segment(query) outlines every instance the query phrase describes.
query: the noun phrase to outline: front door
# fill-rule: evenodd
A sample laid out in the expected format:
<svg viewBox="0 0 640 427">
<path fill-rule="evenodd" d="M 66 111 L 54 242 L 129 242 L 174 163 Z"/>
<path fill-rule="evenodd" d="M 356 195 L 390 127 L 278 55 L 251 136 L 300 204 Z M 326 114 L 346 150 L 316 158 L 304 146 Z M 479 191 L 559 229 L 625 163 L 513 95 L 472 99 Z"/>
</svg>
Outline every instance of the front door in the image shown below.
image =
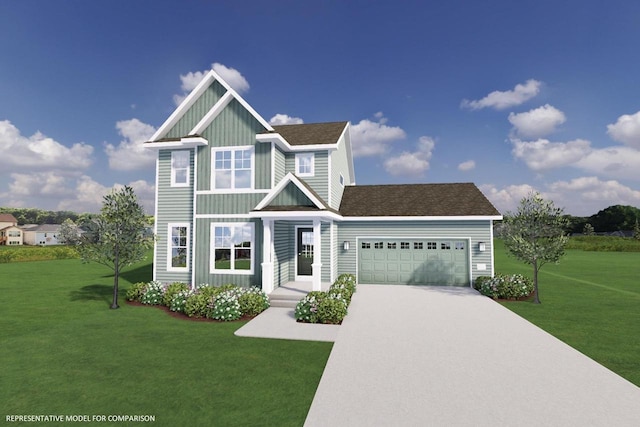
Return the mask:
<svg viewBox="0 0 640 427">
<path fill-rule="evenodd" d="M 314 249 L 314 234 L 312 228 L 297 228 L 297 269 L 296 276 L 312 276 L 312 268 Z"/>
</svg>

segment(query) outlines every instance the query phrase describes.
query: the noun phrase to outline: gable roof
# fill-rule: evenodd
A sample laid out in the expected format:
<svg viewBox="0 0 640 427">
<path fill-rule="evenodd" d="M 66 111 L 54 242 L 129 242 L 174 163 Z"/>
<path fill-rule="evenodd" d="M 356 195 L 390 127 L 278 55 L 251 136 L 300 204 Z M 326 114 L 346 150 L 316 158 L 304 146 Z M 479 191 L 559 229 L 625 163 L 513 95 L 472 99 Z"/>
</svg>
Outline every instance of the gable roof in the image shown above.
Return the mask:
<svg viewBox="0 0 640 427">
<path fill-rule="evenodd" d="M 445 184 L 414 184 L 392 185 L 369 185 L 349 186 L 345 187 L 339 212 L 344 217 L 455 217 L 480 216 L 501 217 L 500 213 L 473 183 L 447 183 Z"/>
<path fill-rule="evenodd" d="M 11 214 L 0 214 L 0 222 L 5 222 L 16 223 L 17 225 L 17 219 Z"/>
<path fill-rule="evenodd" d="M 343 121 L 339 122 L 315 123 L 305 124 L 283 125 L 273 126 L 273 133 L 279 133 L 291 146 L 313 145 L 336 144 L 347 126 L 348 122 Z"/>
</svg>

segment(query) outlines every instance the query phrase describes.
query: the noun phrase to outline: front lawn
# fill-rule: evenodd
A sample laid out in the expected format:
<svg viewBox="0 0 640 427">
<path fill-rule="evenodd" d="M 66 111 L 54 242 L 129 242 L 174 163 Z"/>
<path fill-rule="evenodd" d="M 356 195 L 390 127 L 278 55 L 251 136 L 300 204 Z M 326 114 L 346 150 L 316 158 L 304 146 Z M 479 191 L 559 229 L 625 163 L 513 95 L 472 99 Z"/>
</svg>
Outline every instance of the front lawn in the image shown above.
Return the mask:
<svg viewBox="0 0 640 427">
<path fill-rule="evenodd" d="M 566 256 L 562 258 L 559 264 L 549 264 L 541 267 L 539 279 L 541 305 L 536 305 L 529 302 L 505 302 L 503 305 L 640 387 L 640 252 L 599 252 L 575 250 L 568 250 Z M 508 256 L 501 241 L 495 240 L 496 271 L 504 273 L 521 273 L 532 277 L 531 267 Z"/>
<path fill-rule="evenodd" d="M 102 414 L 155 415 L 157 426 L 256 426 L 261 425 L 298 426 L 303 424 L 331 349 L 331 343 L 241 338 L 232 335 L 244 322 L 213 323 L 175 319 L 159 309 L 127 305 L 123 294 L 132 283 L 151 280 L 151 266 L 149 260 L 131 268 L 121 275 L 120 310 L 109 310 L 113 279 L 107 268 L 94 264 L 82 264 L 77 259 L 6 264 L 0 265 L 0 294 L 4 298 L 0 315 L 0 388 L 1 416 L 16 414 Z"/>
</svg>

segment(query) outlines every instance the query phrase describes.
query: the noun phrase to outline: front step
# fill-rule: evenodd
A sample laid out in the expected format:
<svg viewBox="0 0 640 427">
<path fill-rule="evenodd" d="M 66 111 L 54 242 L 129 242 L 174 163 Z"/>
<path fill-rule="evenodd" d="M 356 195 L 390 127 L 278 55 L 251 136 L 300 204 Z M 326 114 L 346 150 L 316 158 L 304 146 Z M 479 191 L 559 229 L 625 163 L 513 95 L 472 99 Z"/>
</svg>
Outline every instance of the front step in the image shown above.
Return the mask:
<svg viewBox="0 0 640 427">
<path fill-rule="evenodd" d="M 297 304 L 305 295 L 288 295 L 284 294 L 276 295 L 269 295 L 270 306 L 272 307 L 295 308 Z"/>
</svg>

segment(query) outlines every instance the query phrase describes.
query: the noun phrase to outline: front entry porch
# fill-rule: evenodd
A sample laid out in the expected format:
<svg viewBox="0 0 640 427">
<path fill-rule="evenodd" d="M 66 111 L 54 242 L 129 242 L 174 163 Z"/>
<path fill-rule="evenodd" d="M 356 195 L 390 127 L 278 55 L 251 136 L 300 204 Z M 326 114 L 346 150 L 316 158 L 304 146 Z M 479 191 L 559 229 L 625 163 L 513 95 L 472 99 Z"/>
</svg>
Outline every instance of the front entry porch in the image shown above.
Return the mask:
<svg viewBox="0 0 640 427">
<path fill-rule="evenodd" d="M 271 307 L 280 307 L 295 308 L 296 304 L 308 293 L 314 290 L 312 282 L 308 281 L 292 281 L 278 287 L 268 294 Z M 321 291 L 327 291 L 332 283 L 321 282 Z"/>
</svg>

